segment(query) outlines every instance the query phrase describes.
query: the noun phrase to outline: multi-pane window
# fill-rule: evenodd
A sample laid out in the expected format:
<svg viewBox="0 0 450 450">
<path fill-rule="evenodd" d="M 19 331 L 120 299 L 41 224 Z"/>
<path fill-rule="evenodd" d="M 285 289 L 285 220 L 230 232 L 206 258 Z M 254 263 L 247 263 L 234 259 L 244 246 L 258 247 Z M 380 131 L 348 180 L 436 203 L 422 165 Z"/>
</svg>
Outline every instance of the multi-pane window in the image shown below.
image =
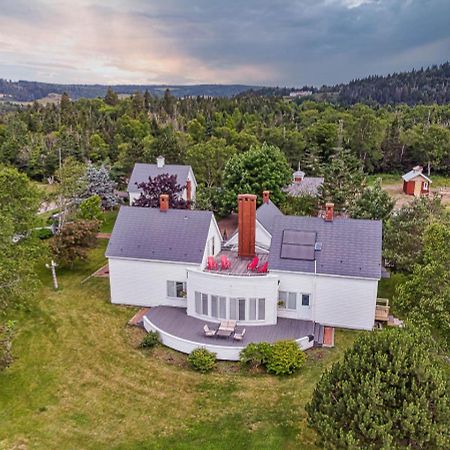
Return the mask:
<svg viewBox="0 0 450 450">
<path fill-rule="evenodd" d="M 186 282 L 174 281 L 167 281 L 167 295 L 168 297 L 177 298 L 185 298 L 186 296 Z"/>
<path fill-rule="evenodd" d="M 197 291 L 195 294 L 195 312 L 200 315 L 205 315 L 217 319 L 225 319 L 245 321 L 246 320 L 252 321 L 265 320 L 265 298 L 252 298 L 248 299 L 244 298 L 231 298 L 227 299 L 226 297 L 205 294 Z"/>
<path fill-rule="evenodd" d="M 295 292 L 279 291 L 279 301 L 278 306 L 280 309 L 284 309 L 293 311 L 297 310 L 298 303 L 297 299 L 299 298 L 302 306 L 310 306 L 310 294 L 298 294 Z"/>
</svg>

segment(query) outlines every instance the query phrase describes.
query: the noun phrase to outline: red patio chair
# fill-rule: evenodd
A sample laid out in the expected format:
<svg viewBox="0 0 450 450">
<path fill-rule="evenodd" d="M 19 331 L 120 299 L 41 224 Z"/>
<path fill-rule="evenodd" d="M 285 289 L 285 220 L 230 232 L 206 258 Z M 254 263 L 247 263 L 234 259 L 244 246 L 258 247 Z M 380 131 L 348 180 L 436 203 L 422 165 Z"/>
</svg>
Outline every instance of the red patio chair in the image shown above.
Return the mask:
<svg viewBox="0 0 450 450">
<path fill-rule="evenodd" d="M 268 271 L 268 262 L 266 262 L 262 265 L 261 265 L 257 268 L 257 272 L 260 273 L 267 273 Z"/>
<path fill-rule="evenodd" d="M 223 270 L 230 269 L 231 267 L 231 262 L 226 255 L 222 255 L 221 258 L 221 269 Z"/>
<path fill-rule="evenodd" d="M 247 265 L 247 270 L 253 271 L 252 272 L 256 270 L 259 260 L 259 259 L 256 255 L 251 262 Z"/>
<path fill-rule="evenodd" d="M 218 265 L 213 256 L 209 256 L 207 260 L 207 270 L 216 270 L 218 269 Z"/>
</svg>

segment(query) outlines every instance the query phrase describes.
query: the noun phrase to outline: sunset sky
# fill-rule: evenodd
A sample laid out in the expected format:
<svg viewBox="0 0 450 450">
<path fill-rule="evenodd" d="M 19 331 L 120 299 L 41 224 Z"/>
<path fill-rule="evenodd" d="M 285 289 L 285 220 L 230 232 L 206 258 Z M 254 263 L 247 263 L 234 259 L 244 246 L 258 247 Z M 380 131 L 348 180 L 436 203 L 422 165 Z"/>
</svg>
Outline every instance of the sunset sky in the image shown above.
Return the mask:
<svg viewBox="0 0 450 450">
<path fill-rule="evenodd" d="M 291 86 L 331 84 L 371 74 L 381 74 L 444 62 L 450 59 L 450 0 L 442 0 L 158 0 L 73 0 L 69 1 L 31 0 L 0 0 L 0 78 L 33 80 L 63 83 L 134 83 L 138 84 L 171 83 L 187 84 L 200 83 L 235 83 Z"/>
</svg>

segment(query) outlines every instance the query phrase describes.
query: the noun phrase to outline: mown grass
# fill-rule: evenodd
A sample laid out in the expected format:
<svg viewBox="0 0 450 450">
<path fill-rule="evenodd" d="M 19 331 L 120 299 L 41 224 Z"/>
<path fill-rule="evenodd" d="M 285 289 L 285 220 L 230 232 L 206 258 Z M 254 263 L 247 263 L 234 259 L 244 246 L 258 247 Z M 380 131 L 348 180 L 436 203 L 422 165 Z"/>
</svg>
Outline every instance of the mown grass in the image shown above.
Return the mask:
<svg viewBox="0 0 450 450">
<path fill-rule="evenodd" d="M 213 373 L 202 375 L 190 370 L 185 363 L 186 356 L 161 347 L 151 351 L 138 350 L 138 345 L 143 335 L 141 330 L 126 325 L 136 309 L 109 304 L 108 279 L 91 279 L 83 284 L 79 282 L 104 263 L 105 241 L 100 241 L 87 262 L 75 265 L 73 270 L 58 270 L 60 290 L 56 292 L 52 290 L 50 275 L 45 268 L 41 268 L 42 290 L 28 311 L 13 316 L 17 321 L 17 332 L 13 348 L 15 360 L 12 366 L 0 374 L 0 448 L 13 449 L 250 449 L 296 448 L 314 449 L 315 434 L 307 425 L 304 408 L 322 371 L 341 356 L 354 340 L 357 332 L 337 331 L 335 349 L 321 349 L 310 352 L 306 367 L 295 376 L 284 378 L 242 372 L 234 363 L 220 363 Z"/>
<path fill-rule="evenodd" d="M 381 173 L 383 174 L 376 174 L 367 176 L 367 181 L 369 185 L 374 185 L 376 178 L 381 178 L 383 186 L 395 185 L 397 184 L 402 185 L 403 182 L 401 178 L 403 174 Z M 431 187 L 433 188 L 450 187 L 450 177 L 446 176 L 432 174 L 430 177 L 432 181 Z"/>
</svg>

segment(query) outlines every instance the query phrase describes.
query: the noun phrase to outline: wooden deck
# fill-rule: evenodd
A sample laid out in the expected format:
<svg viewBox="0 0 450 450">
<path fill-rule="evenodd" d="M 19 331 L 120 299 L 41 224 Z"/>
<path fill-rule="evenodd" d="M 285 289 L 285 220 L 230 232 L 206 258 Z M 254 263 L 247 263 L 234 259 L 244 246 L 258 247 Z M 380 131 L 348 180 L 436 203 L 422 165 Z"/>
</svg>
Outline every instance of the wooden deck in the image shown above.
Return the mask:
<svg viewBox="0 0 450 450">
<path fill-rule="evenodd" d="M 217 329 L 219 324 L 204 320 L 198 319 L 187 315 L 186 309 L 166 306 L 159 306 L 150 309 L 145 316 L 153 325 L 164 332 L 181 339 L 197 343 L 199 346 L 208 344 L 213 345 L 235 347 L 244 347 L 252 342 L 275 342 L 281 340 L 297 340 L 305 337 L 314 335 L 314 322 L 293 319 L 279 318 L 277 325 L 256 325 L 248 326 L 238 325 L 236 331 L 241 331 L 244 327 L 246 331 L 243 342 L 235 341 L 231 338 L 209 337 L 204 336 L 203 327 L 206 323 L 210 329 Z"/>
<path fill-rule="evenodd" d="M 240 258 L 236 251 L 222 250 L 215 258 L 218 265 L 218 270 L 214 270 L 210 271 L 205 268 L 204 270 L 208 272 L 219 273 L 226 275 L 230 275 L 265 276 L 267 273 L 259 273 L 255 270 L 254 272 L 247 270 L 247 266 L 252 260 L 252 258 Z M 220 263 L 222 255 L 227 256 L 231 263 L 231 269 L 221 270 Z M 259 258 L 258 267 L 268 261 L 268 253 L 259 253 L 256 256 Z"/>
</svg>

